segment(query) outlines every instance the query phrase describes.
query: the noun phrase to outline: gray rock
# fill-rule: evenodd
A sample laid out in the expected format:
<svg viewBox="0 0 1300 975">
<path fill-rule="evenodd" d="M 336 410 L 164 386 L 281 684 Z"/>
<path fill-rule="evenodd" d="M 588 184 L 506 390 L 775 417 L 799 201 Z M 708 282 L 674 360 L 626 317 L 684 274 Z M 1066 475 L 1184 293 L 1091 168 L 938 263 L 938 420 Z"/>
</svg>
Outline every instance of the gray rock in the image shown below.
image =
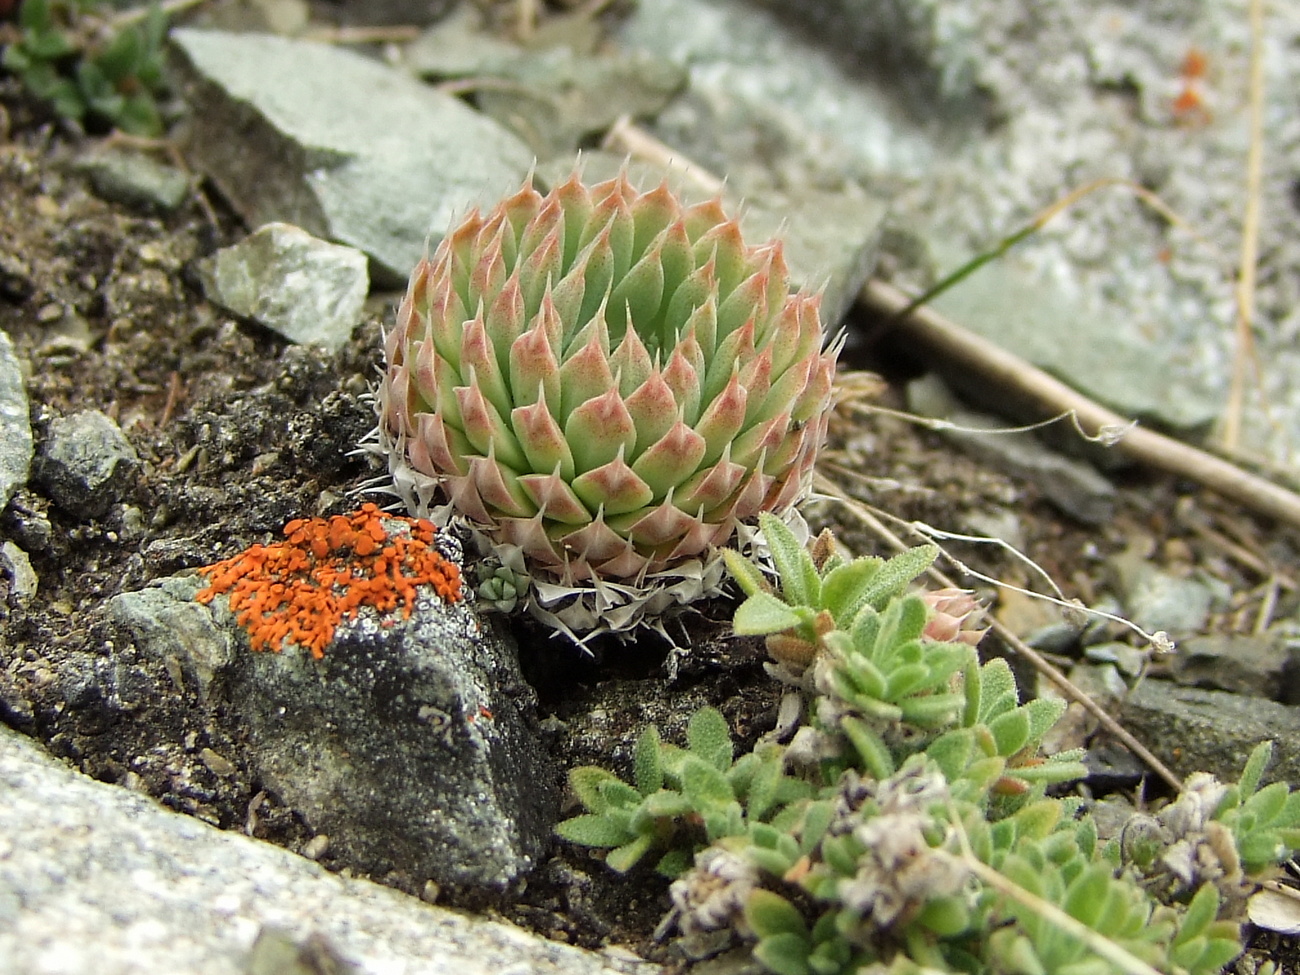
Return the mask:
<svg viewBox="0 0 1300 975">
<path fill-rule="evenodd" d="M 118 594 L 109 600 L 108 607 L 111 619 L 128 630 L 141 650 L 161 662 L 168 673 L 179 679 L 178 691 L 193 690 L 202 703 L 212 699 L 214 681 L 221 677 L 233 659 L 235 639 L 228 628 L 218 625 L 208 608 L 193 601 L 193 596 L 206 585 L 201 577 L 193 575 L 165 578 L 146 589 Z"/>
<path fill-rule="evenodd" d="M 34 453 L 34 443 L 30 423 L 28 402 L 22 370 L 12 342 L 7 333 L 0 331 L 0 510 L 4 509 L 15 491 L 27 482 Z"/>
<path fill-rule="evenodd" d="M 742 185 L 799 185 L 812 176 L 812 185 L 850 173 L 916 174 L 934 165 L 960 134 L 980 121 L 970 113 L 927 104 L 921 113 L 899 100 L 913 86 L 908 78 L 890 78 L 890 84 L 871 84 L 861 66 L 849 63 L 820 38 L 792 31 L 778 17 L 745 0 L 642 0 L 620 29 L 619 39 L 629 48 L 648 51 L 690 68 L 691 96 L 677 104 L 678 112 L 654 124 L 667 141 L 702 164 Z"/>
<path fill-rule="evenodd" d="M 890 189 L 893 222 L 931 255 L 898 279 L 917 290 L 1025 226 L 1046 207 L 1096 178 L 1123 179 L 1157 192 L 1195 234 L 1172 228 L 1119 186 L 1091 194 L 948 295 L 943 310 L 1123 413 L 1189 434 L 1202 434 L 1223 406 L 1232 341 L 1234 261 L 1240 235 L 1240 169 L 1248 134 L 1241 103 L 1213 73 L 1241 74 L 1250 42 L 1241 18 L 1220 5 L 1148 5 L 1042 0 L 1029 8 L 1020 0 L 832 0 L 822 3 L 769 0 L 642 0 L 622 31 L 624 43 L 678 60 L 691 70 L 691 89 L 653 123 L 664 141 L 741 186 L 798 185 L 830 170 Z M 1265 394 L 1246 403 L 1243 442 L 1285 464 L 1300 431 L 1299 282 L 1286 272 L 1300 251 L 1300 214 L 1289 204 L 1290 177 L 1281 170 L 1265 174 L 1264 207 L 1277 218 L 1265 228 L 1256 308 Z M 1196 38 L 1220 38 L 1224 44 L 1207 47 L 1211 74 L 1199 83 L 1208 111 L 1187 119 L 1172 110 L 1183 84 L 1178 67 Z M 1300 124 L 1288 112 L 1289 79 L 1281 63 L 1269 69 L 1266 117 L 1287 120 L 1271 132 L 1273 152 L 1286 159 L 1300 146 Z M 1274 40 L 1284 46 L 1300 37 L 1300 19 L 1290 18 Z"/>
<path fill-rule="evenodd" d="M 1135 678 L 1142 674 L 1150 661 L 1150 653 L 1145 647 L 1136 647 L 1129 643 L 1113 641 L 1089 645 L 1084 653 L 1087 660 L 1095 664 L 1111 664 L 1127 678 Z"/>
<path fill-rule="evenodd" d="M 645 52 L 625 51 L 616 53 L 590 52 L 562 44 L 539 49 L 525 48 L 488 33 L 478 24 L 482 16 L 467 6 L 461 15 L 449 19 L 421 36 L 404 52 L 404 63 L 412 72 L 431 80 L 467 77 L 474 79 L 478 107 L 524 139 L 542 159 L 574 153 L 583 137 L 602 132 L 622 116 L 636 118 L 656 115 L 686 83 L 686 72 L 678 65 Z"/>
<path fill-rule="evenodd" d="M 243 975 L 266 950 L 257 943 L 287 939 L 300 946 L 298 957 L 337 958 L 365 972 L 403 972 L 412 975 L 501 975 L 518 972 L 558 975 L 653 975 L 658 966 L 594 954 L 543 940 L 510 925 L 439 909 L 370 882 L 331 874 L 307 859 L 233 832 L 222 832 L 124 789 L 94 781 L 50 759 L 30 740 L 0 725 L 0 939 L 5 975 L 34 975 L 51 972 L 94 972 L 98 975 Z"/>
<path fill-rule="evenodd" d="M 178 30 L 171 33 L 180 81 L 193 110 L 192 150 L 211 177 L 250 226 L 281 220 L 366 252 L 372 258 L 371 278 L 383 287 L 403 284 L 417 260 L 470 205 L 491 203 L 521 183 L 532 161 L 532 151 L 498 124 L 455 99 L 423 85 L 406 74 L 352 52 L 326 45 L 265 35 L 242 35 L 213 31 Z"/>
<path fill-rule="evenodd" d="M 961 407 L 936 376 L 931 375 L 910 383 L 907 388 L 908 407 L 920 415 L 945 420 L 954 427 L 939 430 L 942 436 L 972 455 L 1013 476 L 1030 482 L 1059 510 L 1085 524 L 1099 526 L 1113 517 L 1116 492 L 1112 484 L 1087 463 L 1065 457 L 1047 447 L 1030 432 L 998 432 L 1007 426 L 996 418 Z"/>
<path fill-rule="evenodd" d="M 1120 590 L 1120 596 L 1128 616 L 1136 624 L 1149 632 L 1163 630 L 1176 638 L 1197 633 L 1204 629 L 1211 610 L 1219 601 L 1219 593 L 1207 582 L 1195 577 L 1181 577 L 1162 571 L 1150 562 L 1140 547 L 1132 547 L 1107 561 L 1116 575 Z"/>
<path fill-rule="evenodd" d="M 22 606 L 29 602 L 38 590 L 39 580 L 25 551 L 12 541 L 7 540 L 0 544 L 0 569 L 10 578 L 10 593 L 17 605 Z"/>
<path fill-rule="evenodd" d="M 83 518 L 99 517 L 120 500 L 132 481 L 139 464 L 136 452 L 113 421 L 99 410 L 87 410 L 52 419 L 35 464 L 35 477 L 53 500 L 72 515 Z"/>
<path fill-rule="evenodd" d="M 1169 663 L 1171 677 L 1182 684 L 1277 699 L 1285 696 L 1285 681 L 1292 657 L 1292 649 L 1285 640 L 1275 635 L 1262 636 L 1210 634 L 1191 637 L 1180 642 Z"/>
<path fill-rule="evenodd" d="M 236 654 L 230 678 L 230 695 L 250 736 L 251 758 L 266 786 L 295 808 L 315 831 L 330 835 L 333 854 L 362 871 L 380 876 L 395 869 L 446 888 L 501 890 L 513 886 L 539 862 L 558 816 L 558 774 L 525 722 L 533 697 L 500 630 L 480 627 L 473 611 L 463 606 L 448 608 L 437 596 L 423 592 L 409 620 L 396 613 L 386 621 L 367 611 L 340 626 L 322 661 L 301 652 Z"/>
<path fill-rule="evenodd" d="M 296 343 L 315 345 L 334 350 L 346 344 L 361 318 L 369 286 L 366 255 L 352 247 L 328 243 L 291 224 L 269 223 L 236 244 L 220 250 L 199 264 L 199 272 L 207 298 L 237 314 L 255 321 Z"/>
<path fill-rule="evenodd" d="M 180 169 L 160 163 L 138 153 L 110 151 L 94 151 L 77 160 L 76 168 L 88 176 L 96 194 L 105 200 L 143 209 L 149 209 L 165 213 L 178 209 L 185 200 L 190 190 L 190 177 Z"/>
<path fill-rule="evenodd" d="M 1300 782 L 1300 709 L 1269 701 L 1220 691 L 1181 687 L 1162 680 L 1143 680 L 1124 703 L 1118 716 L 1122 724 L 1180 776 L 1199 770 L 1211 772 L 1224 781 L 1236 781 L 1252 749 L 1261 741 L 1274 740 L 1274 762 L 1267 774 L 1268 781 Z"/>
<path fill-rule="evenodd" d="M 340 625 L 320 661 L 291 645 L 282 653 L 252 653 L 223 595 L 207 607 L 191 600 L 204 581 L 191 576 L 172 578 L 144 591 L 119 595 L 110 601 L 110 615 L 130 631 L 142 652 L 161 661 L 171 675 L 215 703 L 219 698 L 248 736 L 250 761 L 264 784 L 300 813 L 315 832 L 330 836 L 331 855 L 356 870 L 380 876 L 394 870 L 444 888 L 502 890 L 514 884 L 535 865 L 549 842 L 558 807 L 558 773 L 527 725 L 534 698 L 518 669 L 514 647 L 497 627 L 481 627 L 475 612 L 464 604 L 449 606 L 424 586 L 409 619 L 399 610 L 382 617 L 369 607 Z"/>
<path fill-rule="evenodd" d="M 1018 255 L 1010 254 L 986 266 L 932 300 L 930 305 L 951 319 L 1020 356 L 1123 415 L 1187 433 L 1204 433 L 1221 409 L 1221 400 L 1205 387 L 1177 375 L 1159 346 L 1121 328 L 1096 304 L 1068 297 L 1046 276 L 1023 263 Z M 949 369 L 946 377 L 964 392 L 978 393 L 980 388 L 962 372 Z M 955 258 L 942 263 L 946 270 L 954 269 L 963 262 Z"/>
</svg>

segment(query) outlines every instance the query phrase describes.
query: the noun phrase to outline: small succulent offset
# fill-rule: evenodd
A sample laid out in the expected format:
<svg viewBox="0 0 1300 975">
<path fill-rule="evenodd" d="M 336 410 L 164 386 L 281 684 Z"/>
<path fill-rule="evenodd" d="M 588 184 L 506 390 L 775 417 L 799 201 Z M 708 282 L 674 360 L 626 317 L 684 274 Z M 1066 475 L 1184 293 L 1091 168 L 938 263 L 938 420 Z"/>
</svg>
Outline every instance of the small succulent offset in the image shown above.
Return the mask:
<svg viewBox="0 0 1300 975">
<path fill-rule="evenodd" d="M 379 438 L 398 492 L 423 515 L 436 498 L 435 518 L 458 517 L 510 573 L 493 581 L 484 595 L 520 598 L 521 569 L 532 581 L 525 603 L 537 615 L 573 635 L 631 629 L 672 607 L 718 591 L 724 575 L 717 550 L 738 537 L 761 511 L 785 515 L 807 491 L 813 463 L 825 432 L 836 351 L 826 348 L 815 294 L 791 293 L 780 241 L 750 248 L 717 200 L 684 207 L 665 184 L 642 194 L 623 175 L 588 188 L 576 174 L 544 196 L 529 183 L 486 215 L 474 212 L 417 266 L 385 347 L 387 370 L 379 391 Z"/>
<path fill-rule="evenodd" d="M 745 559 L 728 555 L 728 565 L 750 596 L 736 613 L 736 631 L 767 636 L 774 676 L 792 685 L 803 727 L 780 727 L 738 758 L 721 714 L 704 708 L 690 720 L 687 749 L 664 743 L 650 727 L 635 748 L 633 786 L 598 768 L 574 769 L 570 782 L 588 812 L 560 824 L 558 834 L 574 843 L 610 848 L 606 864 L 622 873 L 652 854 L 658 870 L 670 876 L 673 907 L 660 932 L 676 929 L 683 954 L 699 959 L 742 943 L 765 970 L 782 975 L 984 973 L 1104 975 L 1115 972 L 1213 975 L 1240 953 L 1241 907 L 1263 878 L 1300 846 L 1300 795 L 1280 783 L 1258 788 L 1271 749 L 1259 746 L 1235 787 L 1194 775 L 1181 795 L 1154 815 L 1137 815 L 1116 837 L 1103 841 L 1082 800 L 1049 796 L 1046 788 L 1083 776 L 1080 752 L 1044 756 L 1040 742 L 1065 705 L 1045 698 L 1021 704 L 1010 668 L 1001 659 L 979 664 L 974 601 L 953 590 L 915 595 L 906 589 L 936 555 L 932 548 L 914 549 L 892 559 L 841 559 L 803 549 L 779 519 L 763 517 L 761 530 L 780 577 L 777 590 Z"/>
<path fill-rule="evenodd" d="M 163 86 L 163 44 L 167 19 L 156 1 L 143 18 L 115 27 L 110 20 L 95 17 L 99 11 L 111 9 L 101 0 L 23 0 L 18 14 L 19 38 L 4 48 L 3 66 L 18 75 L 32 95 L 51 103 L 59 115 L 90 126 L 113 127 L 132 135 L 157 136 L 164 130 L 156 99 Z"/>
</svg>

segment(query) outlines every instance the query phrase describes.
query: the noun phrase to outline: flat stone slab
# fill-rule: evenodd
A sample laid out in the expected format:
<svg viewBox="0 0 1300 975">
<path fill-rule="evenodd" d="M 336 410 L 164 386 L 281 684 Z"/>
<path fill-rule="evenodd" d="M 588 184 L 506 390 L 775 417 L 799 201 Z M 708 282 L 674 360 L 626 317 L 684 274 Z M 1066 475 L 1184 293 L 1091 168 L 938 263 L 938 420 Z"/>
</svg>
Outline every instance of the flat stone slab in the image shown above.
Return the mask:
<svg viewBox="0 0 1300 975">
<path fill-rule="evenodd" d="M 47 757 L 31 740 L 0 725 L 0 955 L 6 975 L 47 975 L 93 972 L 97 975 L 247 975 L 260 937 L 259 956 L 269 940 L 288 940 L 343 962 L 330 971 L 424 975 L 653 975 L 661 969 L 648 963 L 605 956 L 546 941 L 513 926 L 443 910 L 371 882 L 330 874 L 316 863 L 266 843 L 216 829 L 117 786 L 96 782 Z"/>
<path fill-rule="evenodd" d="M 170 34 L 183 91 L 192 108 L 192 154 L 251 227 L 279 220 L 363 251 L 372 259 L 371 277 L 381 286 L 401 286 L 427 247 L 435 245 L 452 222 L 475 205 L 489 205 L 521 184 L 532 163 L 532 151 L 497 123 L 459 101 L 377 61 L 328 45 L 265 35 L 183 29 Z"/>
</svg>

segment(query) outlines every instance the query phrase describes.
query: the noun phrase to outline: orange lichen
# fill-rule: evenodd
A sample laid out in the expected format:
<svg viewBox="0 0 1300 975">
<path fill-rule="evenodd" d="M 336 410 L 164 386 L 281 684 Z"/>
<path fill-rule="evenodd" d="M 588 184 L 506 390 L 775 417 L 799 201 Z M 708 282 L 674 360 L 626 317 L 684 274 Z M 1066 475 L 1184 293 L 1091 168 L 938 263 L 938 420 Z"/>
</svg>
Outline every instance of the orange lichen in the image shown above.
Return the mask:
<svg viewBox="0 0 1300 975">
<path fill-rule="evenodd" d="M 419 585 L 431 585 L 442 599 L 453 603 L 463 598 L 459 567 L 434 549 L 435 528 L 430 521 L 385 515 L 375 504 L 366 504 L 352 515 L 292 520 L 284 527 L 285 542 L 254 546 L 233 557 L 198 570 L 210 583 L 194 597 L 207 604 L 219 595 L 229 593 L 231 609 L 248 632 L 252 649 L 280 652 L 286 639 L 308 649 L 316 659 L 322 657 L 339 623 L 368 605 L 385 614 L 402 604 L 404 618 L 410 615 Z M 385 518 L 408 526 L 409 533 L 389 533 L 382 522 Z"/>
</svg>

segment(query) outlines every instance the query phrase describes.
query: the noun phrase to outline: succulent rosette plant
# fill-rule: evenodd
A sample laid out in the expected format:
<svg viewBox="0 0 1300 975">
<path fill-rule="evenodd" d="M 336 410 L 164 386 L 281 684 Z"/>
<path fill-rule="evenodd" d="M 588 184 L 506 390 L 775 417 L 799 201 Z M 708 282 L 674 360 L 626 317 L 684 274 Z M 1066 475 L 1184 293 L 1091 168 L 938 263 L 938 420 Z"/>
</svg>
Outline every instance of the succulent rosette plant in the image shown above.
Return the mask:
<svg viewBox="0 0 1300 975">
<path fill-rule="evenodd" d="M 475 211 L 415 268 L 394 329 L 385 337 L 386 373 L 378 393 L 379 441 L 388 456 L 395 487 L 415 513 L 463 521 L 508 570 L 531 579 L 528 607 L 573 635 L 630 628 L 721 587 L 718 553 L 763 511 L 784 514 L 805 494 L 827 421 L 836 350 L 825 343 L 816 295 L 792 291 L 780 241 L 750 248 L 717 200 L 684 207 L 665 184 L 642 194 L 623 175 L 587 188 L 576 174 L 544 196 L 529 183 L 485 215 Z"/>
</svg>

